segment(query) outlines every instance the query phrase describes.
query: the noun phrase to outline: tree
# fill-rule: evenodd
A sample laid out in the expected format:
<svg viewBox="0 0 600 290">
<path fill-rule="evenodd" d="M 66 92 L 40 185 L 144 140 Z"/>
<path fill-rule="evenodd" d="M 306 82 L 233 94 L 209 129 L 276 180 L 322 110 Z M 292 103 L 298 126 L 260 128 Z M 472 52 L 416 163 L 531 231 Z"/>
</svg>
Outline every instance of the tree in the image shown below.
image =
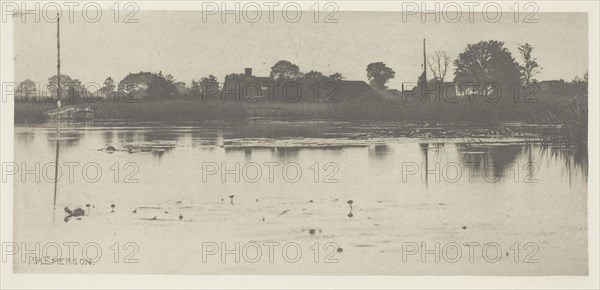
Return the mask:
<svg viewBox="0 0 600 290">
<path fill-rule="evenodd" d="M 304 74 L 303 77 L 303 78 L 308 79 L 318 80 L 321 79 L 325 78 L 325 77 L 321 72 L 315 71 L 314 70 Z"/>
<path fill-rule="evenodd" d="M 366 69 L 368 78 L 372 87 L 383 90 L 387 88 L 386 84 L 388 80 L 392 79 L 395 75 L 395 71 L 387 66 L 382 62 L 375 62 L 377 63 L 372 63 L 368 65 Z"/>
<path fill-rule="evenodd" d="M 302 75 L 300 71 L 298 66 L 286 60 L 281 60 L 271 67 L 270 76 L 274 78 L 276 81 L 280 81 L 284 82 L 293 81 L 297 79 Z"/>
<path fill-rule="evenodd" d="M 200 92 L 200 81 L 195 81 L 197 80 L 193 79 L 190 86 L 190 92 L 193 94 L 199 94 Z"/>
<path fill-rule="evenodd" d="M 211 74 L 207 77 L 203 77 L 199 79 L 201 80 L 196 81 L 195 79 L 191 81 L 190 92 L 193 94 L 199 95 L 204 89 L 208 89 L 210 91 L 218 91 L 220 88 L 220 84 L 215 76 Z"/>
<path fill-rule="evenodd" d="M 528 85 L 537 81 L 533 77 L 541 72 L 542 67 L 537 63 L 537 58 L 532 57 L 532 52 L 534 48 L 530 44 L 526 43 L 522 45 L 519 45 L 518 49 L 521 56 L 523 60 L 523 64 L 519 66 L 521 74 L 521 78 L 523 85 Z"/>
<path fill-rule="evenodd" d="M 115 90 L 115 86 L 114 81 L 112 78 L 113 77 L 109 77 L 107 78 L 106 78 L 103 84 L 103 86 L 99 91 L 100 95 L 106 97 L 110 96 Z"/>
<path fill-rule="evenodd" d="M 330 75 L 329 78 L 337 81 L 340 80 L 344 80 L 344 76 L 340 73 L 336 72 L 336 73 Z"/>
<path fill-rule="evenodd" d="M 455 77 L 454 82 L 464 83 L 475 83 L 479 84 L 472 86 L 474 93 L 482 93 L 487 94 L 492 93 L 494 85 L 499 85 L 502 90 L 507 90 L 512 86 L 519 83 L 520 77 L 519 65 L 512 56 L 510 52 L 504 47 L 504 43 L 499 41 L 489 40 L 491 41 L 482 41 L 476 44 L 469 44 L 463 53 L 459 54 L 458 58 L 454 62 L 455 69 L 454 73 Z"/>
<path fill-rule="evenodd" d="M 114 81 L 111 77 L 109 77 L 104 81 L 103 86 L 103 88 L 110 92 L 110 91 L 114 91 L 115 88 Z"/>
<path fill-rule="evenodd" d="M 212 74 L 207 77 L 205 77 L 201 78 L 199 82 L 196 84 L 200 87 L 198 88 L 199 92 L 201 92 L 205 90 L 207 90 L 207 92 L 213 92 L 218 91 L 220 87 L 219 88 L 220 85 L 217 79 L 214 75 L 213 76 Z"/>
<path fill-rule="evenodd" d="M 176 87 L 174 83 L 174 77 L 168 74 L 164 77 L 160 71 L 159 74 L 153 76 L 152 81 L 147 84 L 148 86 L 146 92 L 149 97 L 158 99 L 161 98 L 169 98 L 175 96 L 177 93 Z"/>
<path fill-rule="evenodd" d="M 219 87 L 219 83 L 217 79 L 214 75 L 213 76 L 212 74 L 207 77 L 203 77 L 199 82 L 199 83 L 202 89 L 203 88 L 207 86 L 205 85 L 209 85 L 213 86 L 216 85 L 216 89 L 220 88 Z"/>
<path fill-rule="evenodd" d="M 127 94 L 131 94 L 132 97 L 138 98 L 145 97 L 156 99 L 174 97 L 178 92 L 171 76 L 169 80 L 162 75 L 162 72 L 157 73 L 145 72 L 140 72 L 138 73 L 131 73 L 119 82 L 118 88 L 120 92 Z"/>
<path fill-rule="evenodd" d="M 61 74 L 60 80 L 61 90 L 61 99 L 65 100 L 67 99 L 73 103 L 75 99 L 87 96 L 89 92 L 87 90 L 80 80 L 76 79 L 72 79 L 70 76 Z M 58 78 L 56 74 L 48 79 L 48 83 L 47 87 L 49 91 L 49 97 L 57 97 L 58 85 Z"/>
<path fill-rule="evenodd" d="M 35 96 L 37 92 L 37 87 L 35 83 L 29 79 L 27 79 L 22 82 L 19 85 L 16 90 L 16 94 L 14 95 L 20 97 L 23 101 L 26 100 L 31 96 Z"/>
<path fill-rule="evenodd" d="M 577 96 L 585 96 L 587 99 L 588 93 L 588 72 L 585 72 L 582 77 L 578 76 L 576 76 L 573 80 L 571 84 L 571 94 Z"/>
<path fill-rule="evenodd" d="M 448 66 L 449 66 L 450 60 L 445 51 L 438 50 L 433 54 L 435 55 L 430 56 L 427 62 L 429 67 L 433 74 L 435 80 L 439 82 L 443 82 L 446 75 Z"/>
</svg>

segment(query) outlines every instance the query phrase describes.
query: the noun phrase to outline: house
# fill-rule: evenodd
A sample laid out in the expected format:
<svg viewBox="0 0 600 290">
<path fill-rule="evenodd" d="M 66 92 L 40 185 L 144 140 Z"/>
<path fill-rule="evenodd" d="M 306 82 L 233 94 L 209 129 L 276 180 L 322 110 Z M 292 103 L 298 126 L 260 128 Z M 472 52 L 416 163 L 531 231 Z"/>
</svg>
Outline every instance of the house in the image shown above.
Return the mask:
<svg viewBox="0 0 600 290">
<path fill-rule="evenodd" d="M 350 101 L 373 97 L 383 97 L 375 91 L 364 81 L 348 80 L 334 80 L 327 77 L 317 78 L 307 78 L 301 77 L 294 81 L 284 82 L 277 81 L 272 77 L 263 77 L 253 76 L 251 68 L 246 68 L 243 74 L 231 74 L 226 76 L 221 93 L 221 100 L 235 100 L 239 102 L 317 102 L 321 103 Z"/>
<path fill-rule="evenodd" d="M 277 84 L 273 77 L 257 77 L 252 74 L 252 68 L 245 68 L 244 74 L 230 74 L 225 77 L 221 94 L 221 99 L 232 99 L 239 102 L 243 98 L 248 101 L 255 102 L 273 95 L 274 93 L 274 88 Z"/>
</svg>

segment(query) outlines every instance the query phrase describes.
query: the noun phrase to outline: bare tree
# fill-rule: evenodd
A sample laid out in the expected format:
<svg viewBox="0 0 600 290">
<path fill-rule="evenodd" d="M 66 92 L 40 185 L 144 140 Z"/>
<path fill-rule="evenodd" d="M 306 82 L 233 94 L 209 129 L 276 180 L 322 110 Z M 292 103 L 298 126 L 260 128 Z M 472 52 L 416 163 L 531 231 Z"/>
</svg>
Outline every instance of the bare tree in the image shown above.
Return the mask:
<svg viewBox="0 0 600 290">
<path fill-rule="evenodd" d="M 438 50 L 433 54 L 435 55 L 430 56 L 427 62 L 429 67 L 432 72 L 435 79 L 440 82 L 443 82 L 446 75 L 449 64 L 450 64 L 450 60 L 445 51 Z"/>
</svg>

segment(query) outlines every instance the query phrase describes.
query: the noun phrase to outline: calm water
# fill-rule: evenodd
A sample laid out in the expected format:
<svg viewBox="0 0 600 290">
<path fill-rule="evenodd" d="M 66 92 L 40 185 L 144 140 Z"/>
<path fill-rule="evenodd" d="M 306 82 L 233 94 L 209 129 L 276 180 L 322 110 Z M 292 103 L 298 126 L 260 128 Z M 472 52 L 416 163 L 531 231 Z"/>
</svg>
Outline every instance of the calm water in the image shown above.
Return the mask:
<svg viewBox="0 0 600 290">
<path fill-rule="evenodd" d="M 128 264 L 111 262 L 112 252 L 105 250 L 103 259 L 92 267 L 46 267 L 17 263 L 14 269 L 24 272 L 43 272 L 48 271 L 113 273 L 123 270 L 136 273 L 291 274 L 446 274 L 470 273 L 476 275 L 587 274 L 587 179 L 584 168 L 569 150 L 511 139 L 487 139 L 468 142 L 462 139 L 355 138 L 356 134 L 395 130 L 408 124 L 392 123 L 361 123 L 257 119 L 248 121 L 211 122 L 168 126 L 149 123 L 101 122 L 85 125 L 63 124 L 58 139 L 54 124 L 15 127 L 15 161 L 31 170 L 39 162 L 40 181 L 33 174 L 15 177 L 15 241 L 96 241 L 106 249 L 115 242 L 136 242 L 140 249 L 134 254 L 142 263 Z M 250 241 L 301 244 L 303 252 L 300 262 L 269 262 L 265 256 L 258 263 L 222 261 L 219 255 L 209 257 L 207 262 L 202 261 L 203 243 L 209 242 L 246 245 Z M 419 254 L 402 261 L 408 243 L 423 243 L 432 249 L 436 243 L 458 242 L 497 243 L 502 249 L 500 262 L 486 262 L 479 251 L 473 263 L 469 262 L 464 249 L 459 263 L 435 262 L 433 254 L 423 263 Z M 57 142 L 62 173 L 58 183 L 57 210 L 54 225 L 52 212 L 54 167 Z M 90 204 L 88 216 L 65 223 L 63 207 L 88 209 L 85 204 Z M 317 260 L 309 247 L 316 243 L 322 248 Z M 509 247 L 519 242 L 518 258 Z M 329 253 L 338 263 L 323 263 Z M 538 262 L 522 263 L 529 254 Z M 537 245 L 537 249 L 523 247 L 527 242 Z M 105 150 L 109 145 L 117 150 L 113 153 Z"/>
</svg>

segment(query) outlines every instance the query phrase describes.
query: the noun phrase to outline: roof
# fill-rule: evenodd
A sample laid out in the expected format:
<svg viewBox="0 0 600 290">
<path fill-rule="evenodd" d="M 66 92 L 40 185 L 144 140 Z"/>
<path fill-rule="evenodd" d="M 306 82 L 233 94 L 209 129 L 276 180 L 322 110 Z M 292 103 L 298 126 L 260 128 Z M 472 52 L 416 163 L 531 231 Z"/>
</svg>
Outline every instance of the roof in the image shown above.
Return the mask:
<svg viewBox="0 0 600 290">
<path fill-rule="evenodd" d="M 353 99 L 364 96 L 366 94 L 374 91 L 366 82 L 362 81 L 357 81 L 339 80 L 335 82 L 340 87 L 337 94 L 345 99 Z"/>
<path fill-rule="evenodd" d="M 274 78 L 270 77 L 265 77 L 247 76 L 239 74 L 230 74 L 225 77 L 224 86 L 225 87 L 229 87 L 227 83 L 238 83 L 242 86 L 247 83 L 256 83 L 260 84 L 269 83 L 275 82 Z"/>
</svg>

